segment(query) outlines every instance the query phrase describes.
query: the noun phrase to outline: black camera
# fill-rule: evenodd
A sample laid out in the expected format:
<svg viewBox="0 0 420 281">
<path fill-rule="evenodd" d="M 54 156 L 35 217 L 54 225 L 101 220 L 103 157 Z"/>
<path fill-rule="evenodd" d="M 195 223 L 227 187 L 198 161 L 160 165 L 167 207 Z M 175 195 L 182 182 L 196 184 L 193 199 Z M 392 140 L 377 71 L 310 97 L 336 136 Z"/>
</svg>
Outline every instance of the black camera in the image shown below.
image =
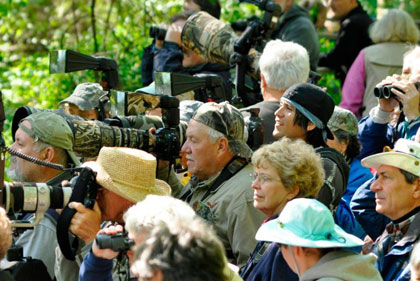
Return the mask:
<svg viewBox="0 0 420 281">
<path fill-rule="evenodd" d="M 111 235 L 103 234 L 97 235 L 96 239 L 96 243 L 99 249 L 110 249 L 116 252 L 125 252 L 130 249 L 130 247 L 134 245 L 135 244 L 133 240 L 128 239 L 127 234 L 128 233 L 117 233 L 119 234 Z"/>
<path fill-rule="evenodd" d="M 244 117 L 244 120 L 248 130 L 248 138 L 247 143 L 250 148 L 254 151 L 258 149 L 260 146 L 264 144 L 264 126 L 263 121 L 259 116 L 260 109 L 258 108 L 250 108 L 243 111 L 245 111 L 250 112 L 250 116 Z"/>
<path fill-rule="evenodd" d="M 167 31 L 166 29 L 154 26 L 151 26 L 149 30 L 149 37 L 154 38 L 154 39 L 163 41 L 165 39 Z"/>
<path fill-rule="evenodd" d="M 379 98 L 383 98 L 388 99 L 395 97 L 395 94 L 391 91 L 394 87 L 391 86 L 393 85 L 386 85 L 382 87 L 375 87 L 374 89 L 374 93 L 375 97 Z M 420 82 L 415 82 L 414 84 L 417 90 L 419 89 L 420 83 Z M 395 89 L 396 89 L 404 93 L 401 89 L 395 87 Z"/>
</svg>

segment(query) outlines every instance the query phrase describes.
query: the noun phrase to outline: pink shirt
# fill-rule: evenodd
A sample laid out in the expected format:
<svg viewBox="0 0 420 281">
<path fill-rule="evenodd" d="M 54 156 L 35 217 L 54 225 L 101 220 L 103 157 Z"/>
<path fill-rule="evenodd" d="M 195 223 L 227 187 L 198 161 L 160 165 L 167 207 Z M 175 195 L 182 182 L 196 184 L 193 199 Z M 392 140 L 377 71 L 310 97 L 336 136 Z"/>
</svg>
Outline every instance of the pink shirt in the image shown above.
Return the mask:
<svg viewBox="0 0 420 281">
<path fill-rule="evenodd" d="M 356 116 L 360 117 L 360 113 L 359 111 L 362 106 L 363 102 L 363 97 L 365 89 L 365 84 L 366 78 L 364 58 L 364 50 L 362 49 L 351 66 L 347 74 L 342 90 L 342 94 L 341 103 L 338 105 L 341 107 L 349 110 L 353 112 Z"/>
</svg>

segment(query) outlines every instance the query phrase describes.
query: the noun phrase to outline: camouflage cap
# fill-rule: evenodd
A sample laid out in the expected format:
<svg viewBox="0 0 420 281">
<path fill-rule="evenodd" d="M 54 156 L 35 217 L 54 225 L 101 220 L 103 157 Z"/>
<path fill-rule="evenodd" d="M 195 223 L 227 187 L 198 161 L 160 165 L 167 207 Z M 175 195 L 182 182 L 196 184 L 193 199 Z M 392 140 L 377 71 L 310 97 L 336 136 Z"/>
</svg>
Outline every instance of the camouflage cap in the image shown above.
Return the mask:
<svg viewBox="0 0 420 281">
<path fill-rule="evenodd" d="M 336 106 L 335 105 L 334 111 L 331 117 L 328 122 L 328 126 L 332 132 L 336 131 L 340 129 L 352 135 L 357 135 L 358 133 L 358 121 L 355 115 L 350 111 L 346 109 Z"/>
<path fill-rule="evenodd" d="M 204 104 L 203 102 L 195 100 L 184 100 L 182 101 L 181 101 L 179 106 L 180 110 L 180 118 L 182 121 L 189 122 L 190 119 L 192 118 L 199 107 Z"/>
<path fill-rule="evenodd" d="M 103 90 L 102 86 L 97 83 L 92 83 L 88 82 L 84 83 L 78 85 L 75 89 L 73 93 L 67 98 L 60 102 L 60 104 L 66 103 L 70 103 L 75 105 L 82 110 L 87 110 L 94 109 L 99 107 L 99 102 L 101 97 L 106 94 Z"/>
<path fill-rule="evenodd" d="M 228 139 L 230 148 L 235 155 L 245 158 L 250 158 L 252 155 L 252 151 L 246 143 L 244 136 L 245 132 L 245 123 L 242 115 L 238 109 L 226 102 L 218 103 L 210 102 L 204 104 L 197 109 L 192 119 L 205 125 L 223 134 Z"/>
<path fill-rule="evenodd" d="M 19 128 L 36 140 L 40 140 L 45 143 L 66 150 L 72 161 L 76 165 L 80 165 L 80 163 L 73 151 L 73 134 L 71 128 L 63 117 L 59 115 L 52 112 L 36 112 L 26 117 L 20 121 Z M 30 128 L 21 123 L 25 120 L 29 122 L 31 126 Z"/>
</svg>

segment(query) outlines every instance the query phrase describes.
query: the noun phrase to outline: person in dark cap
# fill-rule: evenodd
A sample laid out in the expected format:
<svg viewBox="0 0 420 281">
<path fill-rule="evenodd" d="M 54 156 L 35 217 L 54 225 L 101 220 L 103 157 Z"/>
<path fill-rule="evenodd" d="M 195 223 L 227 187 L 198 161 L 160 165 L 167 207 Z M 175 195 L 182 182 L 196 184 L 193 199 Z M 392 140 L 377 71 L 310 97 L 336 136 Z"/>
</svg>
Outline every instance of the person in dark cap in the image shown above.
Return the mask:
<svg viewBox="0 0 420 281">
<path fill-rule="evenodd" d="M 328 147 L 326 143 L 328 139 L 335 139 L 327 124 L 334 111 L 334 103 L 331 97 L 323 90 L 319 87 L 308 83 L 299 83 L 289 88 L 281 98 L 279 109 L 275 112 L 276 122 L 273 134 L 274 138 L 281 138 L 285 136 L 291 138 L 296 138 L 305 140 L 308 144 L 312 145 L 321 156 L 326 175 L 323 186 L 317 198 L 334 212 L 346 188 L 349 170 L 349 167 L 342 155 L 334 149 Z"/>
<path fill-rule="evenodd" d="M 186 134 L 187 139 L 181 150 L 187 160 L 188 171 L 193 175 L 190 180 L 180 194 L 173 187 L 173 195 L 189 203 L 200 217 L 208 221 L 214 226 L 226 249 L 229 261 L 240 266 L 244 265 L 256 243 L 252 238 L 265 217 L 263 213 L 253 207 L 253 192 L 249 175 L 253 170 L 249 162 L 252 152 L 246 143 L 244 121 L 240 111 L 227 102 L 221 103 L 205 103 L 198 108 L 190 121 Z"/>
</svg>

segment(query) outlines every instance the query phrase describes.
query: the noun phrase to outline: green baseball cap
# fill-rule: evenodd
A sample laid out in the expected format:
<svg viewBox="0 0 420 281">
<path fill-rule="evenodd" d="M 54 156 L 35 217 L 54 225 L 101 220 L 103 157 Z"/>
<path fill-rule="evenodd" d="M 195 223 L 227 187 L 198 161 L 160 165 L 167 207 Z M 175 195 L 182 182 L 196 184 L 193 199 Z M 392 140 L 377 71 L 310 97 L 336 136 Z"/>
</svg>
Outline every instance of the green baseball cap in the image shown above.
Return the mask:
<svg viewBox="0 0 420 281">
<path fill-rule="evenodd" d="M 259 229 L 256 235 L 256 240 L 274 242 L 286 245 L 295 246 L 317 248 L 339 248 L 360 246 L 364 244 L 362 240 L 355 236 L 344 231 L 342 228 L 335 224 L 334 219 L 329 209 L 322 203 L 315 199 L 299 198 L 288 202 L 278 218 L 263 224 Z"/>
<path fill-rule="evenodd" d="M 350 111 L 346 109 L 336 106 L 335 105 L 334 111 L 331 117 L 328 122 L 328 126 L 331 131 L 336 131 L 340 129 L 352 135 L 357 135 L 358 133 L 358 121 L 356 116 Z"/>
<path fill-rule="evenodd" d="M 78 85 L 73 92 L 69 97 L 60 102 L 60 104 L 69 103 L 74 104 L 82 110 L 87 110 L 94 109 L 99 107 L 99 102 L 101 97 L 106 94 L 103 90 L 102 86 L 97 83 L 92 83 L 88 82 L 84 83 Z"/>
<path fill-rule="evenodd" d="M 80 165 L 80 162 L 76 156 L 73 151 L 73 134 L 71 128 L 63 117 L 59 115 L 52 112 L 38 112 L 30 115 L 21 120 L 19 124 L 19 128 L 36 140 L 38 139 L 47 144 L 66 150 L 72 161 L 76 165 Z M 21 123 L 25 120 L 31 124 L 31 129 Z"/>
<path fill-rule="evenodd" d="M 209 102 L 200 106 L 196 111 L 192 119 L 205 125 L 223 134 L 228 140 L 230 148 L 235 155 L 245 158 L 250 158 L 253 152 L 244 139 L 245 129 L 245 123 L 242 114 L 238 109 L 226 102 L 219 103 Z"/>
</svg>

